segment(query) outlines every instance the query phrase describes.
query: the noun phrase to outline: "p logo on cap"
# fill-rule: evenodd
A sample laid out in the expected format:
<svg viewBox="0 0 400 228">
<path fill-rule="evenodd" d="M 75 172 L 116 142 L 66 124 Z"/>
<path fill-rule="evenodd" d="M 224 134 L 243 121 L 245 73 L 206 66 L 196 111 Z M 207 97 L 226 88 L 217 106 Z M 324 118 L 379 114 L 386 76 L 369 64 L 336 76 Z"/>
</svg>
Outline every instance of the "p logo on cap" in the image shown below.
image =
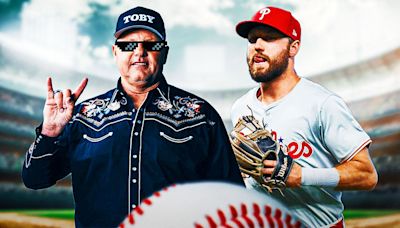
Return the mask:
<svg viewBox="0 0 400 228">
<path fill-rule="evenodd" d="M 265 8 L 261 9 L 259 13 L 262 15 L 260 16 L 259 20 L 263 20 L 264 16 L 265 15 L 270 13 L 272 11 L 268 8 Z"/>
<path fill-rule="evenodd" d="M 273 7 L 264 7 L 256 12 L 250 20 L 243 21 L 237 24 L 236 29 L 237 33 L 242 37 L 246 38 L 250 30 L 254 27 L 260 25 L 264 25 L 272 27 L 276 29 L 294 40 L 301 40 L 301 30 L 300 23 L 294 18 L 290 12 L 279 8 Z"/>
</svg>

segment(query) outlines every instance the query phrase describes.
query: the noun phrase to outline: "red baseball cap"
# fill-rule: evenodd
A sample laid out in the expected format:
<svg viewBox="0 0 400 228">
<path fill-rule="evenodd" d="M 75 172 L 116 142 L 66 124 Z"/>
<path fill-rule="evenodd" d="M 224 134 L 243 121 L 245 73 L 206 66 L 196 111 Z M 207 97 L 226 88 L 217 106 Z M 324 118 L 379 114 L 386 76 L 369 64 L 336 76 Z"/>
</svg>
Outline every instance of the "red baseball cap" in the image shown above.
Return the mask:
<svg viewBox="0 0 400 228">
<path fill-rule="evenodd" d="M 238 23 L 236 27 L 236 31 L 241 37 L 246 38 L 250 30 L 254 27 L 260 25 L 266 25 L 274 28 L 286 35 L 294 40 L 301 40 L 301 30 L 300 23 L 294 18 L 290 12 L 279 8 L 273 7 L 265 7 L 256 12 L 256 14 L 249 20 Z"/>
</svg>

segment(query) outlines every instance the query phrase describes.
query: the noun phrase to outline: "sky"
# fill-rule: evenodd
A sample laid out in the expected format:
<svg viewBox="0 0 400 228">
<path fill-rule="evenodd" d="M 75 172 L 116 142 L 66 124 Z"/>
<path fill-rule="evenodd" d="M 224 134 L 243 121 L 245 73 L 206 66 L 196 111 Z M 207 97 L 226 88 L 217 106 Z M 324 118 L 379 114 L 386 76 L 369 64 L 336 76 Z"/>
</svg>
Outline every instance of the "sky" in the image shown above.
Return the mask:
<svg viewBox="0 0 400 228">
<path fill-rule="evenodd" d="M 400 18 L 398 11 L 400 2 L 395 0 L 301 0 L 242 1 L 238 0 L 138 0 L 134 1 L 112 0 L 68 0 L 0 0 L 0 38 L 10 42 L 14 48 L 23 50 L 26 58 L 40 59 L 41 63 L 48 64 L 87 73 L 91 76 L 105 78 L 114 81 L 119 77 L 111 51 L 111 46 L 114 41 L 115 22 L 120 13 L 139 5 L 157 10 L 164 18 L 170 50 L 164 73 L 169 82 L 186 89 L 199 90 L 213 90 L 245 88 L 255 85 L 251 80 L 247 72 L 246 55 L 247 41 L 236 34 L 235 25 L 240 21 L 249 19 L 258 10 L 267 5 L 281 7 L 291 11 L 300 22 L 302 27 L 302 39 L 300 51 L 296 58 L 296 69 L 299 75 L 307 77 L 368 59 L 398 47 L 400 43 L 400 33 L 395 29 Z"/>
</svg>

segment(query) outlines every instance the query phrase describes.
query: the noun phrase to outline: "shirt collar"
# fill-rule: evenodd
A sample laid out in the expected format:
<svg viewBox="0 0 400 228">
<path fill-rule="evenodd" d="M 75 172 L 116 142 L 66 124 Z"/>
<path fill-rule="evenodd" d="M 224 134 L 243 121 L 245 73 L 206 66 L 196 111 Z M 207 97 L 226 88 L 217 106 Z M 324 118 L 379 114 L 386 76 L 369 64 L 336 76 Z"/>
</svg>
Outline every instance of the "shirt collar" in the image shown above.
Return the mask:
<svg viewBox="0 0 400 228">
<path fill-rule="evenodd" d="M 159 94 L 159 92 L 163 93 L 163 94 L 165 97 L 168 93 L 168 88 L 169 86 L 163 74 L 162 73 L 159 79 L 159 85 L 154 89 L 150 91 L 143 106 L 145 107 L 149 100 L 153 97 L 154 97 L 154 94 Z M 132 107 L 133 109 L 133 103 L 125 91 L 122 86 L 121 80 L 121 76 L 118 80 L 117 85 L 117 96 L 122 96 L 126 98 L 128 103 L 128 107 L 130 108 Z"/>
</svg>

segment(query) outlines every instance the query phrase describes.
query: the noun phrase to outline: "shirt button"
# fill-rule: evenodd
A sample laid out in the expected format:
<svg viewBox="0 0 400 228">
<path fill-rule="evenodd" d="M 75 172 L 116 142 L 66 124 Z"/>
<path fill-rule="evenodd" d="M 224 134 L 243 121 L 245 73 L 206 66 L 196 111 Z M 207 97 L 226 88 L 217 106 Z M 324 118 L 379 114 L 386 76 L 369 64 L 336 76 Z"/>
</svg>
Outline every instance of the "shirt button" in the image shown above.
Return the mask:
<svg viewBox="0 0 400 228">
<path fill-rule="evenodd" d="M 142 121 L 141 120 L 137 120 L 137 123 L 140 124 L 141 124 Z"/>
<path fill-rule="evenodd" d="M 136 206 L 135 204 L 132 204 L 132 207 L 133 209 L 137 207 Z"/>
<path fill-rule="evenodd" d="M 137 136 L 140 134 L 137 132 L 135 132 L 134 135 Z"/>
<path fill-rule="evenodd" d="M 132 179 L 132 182 L 135 183 L 138 181 L 136 179 Z"/>
<path fill-rule="evenodd" d="M 135 155 L 131 156 L 135 159 L 137 158 L 137 155 Z"/>
<path fill-rule="evenodd" d="M 134 171 L 137 171 L 137 168 L 136 167 L 132 167 L 133 172 Z"/>
</svg>

